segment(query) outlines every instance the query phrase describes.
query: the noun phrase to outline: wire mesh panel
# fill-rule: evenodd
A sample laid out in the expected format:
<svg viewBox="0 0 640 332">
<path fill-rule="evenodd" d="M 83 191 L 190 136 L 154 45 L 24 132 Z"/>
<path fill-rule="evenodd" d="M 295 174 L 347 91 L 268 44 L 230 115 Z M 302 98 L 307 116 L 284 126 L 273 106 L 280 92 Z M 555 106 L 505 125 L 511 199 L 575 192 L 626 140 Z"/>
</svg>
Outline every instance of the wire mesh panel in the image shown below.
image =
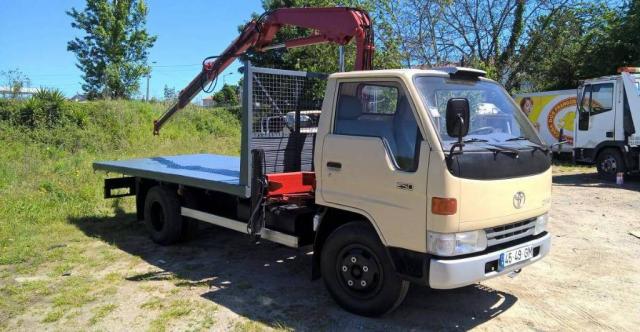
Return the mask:
<svg viewBox="0 0 640 332">
<path fill-rule="evenodd" d="M 322 74 L 254 67 L 247 64 L 245 68 L 245 81 L 246 87 L 244 91 L 247 95 L 243 97 L 249 120 L 245 123 L 250 129 L 247 133 L 249 137 L 249 150 L 263 149 L 265 157 L 264 164 L 266 173 L 288 172 L 306 170 L 313 170 L 313 147 L 326 84 L 326 75 Z"/>
</svg>

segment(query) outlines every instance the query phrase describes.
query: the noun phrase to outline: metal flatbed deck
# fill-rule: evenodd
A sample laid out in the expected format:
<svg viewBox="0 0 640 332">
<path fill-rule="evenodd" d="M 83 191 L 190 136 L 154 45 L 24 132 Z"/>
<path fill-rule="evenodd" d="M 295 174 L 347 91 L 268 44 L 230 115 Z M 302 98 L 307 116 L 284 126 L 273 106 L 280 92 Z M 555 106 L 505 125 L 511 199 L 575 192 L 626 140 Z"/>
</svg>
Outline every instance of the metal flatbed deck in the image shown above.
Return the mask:
<svg viewBox="0 0 640 332">
<path fill-rule="evenodd" d="M 125 175 L 150 179 L 223 192 L 244 197 L 248 197 L 248 188 L 241 183 L 241 164 L 240 157 L 206 154 L 192 154 L 190 155 L 162 156 L 156 157 L 115 161 L 101 161 L 92 163 L 94 170 L 98 170 L 117 173 Z"/>
</svg>

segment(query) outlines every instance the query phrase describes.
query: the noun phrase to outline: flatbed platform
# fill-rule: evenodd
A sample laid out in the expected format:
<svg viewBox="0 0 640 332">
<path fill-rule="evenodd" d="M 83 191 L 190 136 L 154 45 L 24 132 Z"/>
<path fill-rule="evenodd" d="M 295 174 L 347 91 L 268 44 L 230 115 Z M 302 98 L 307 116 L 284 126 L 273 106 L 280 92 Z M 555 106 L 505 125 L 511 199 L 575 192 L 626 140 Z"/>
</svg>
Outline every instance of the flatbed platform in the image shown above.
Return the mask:
<svg viewBox="0 0 640 332">
<path fill-rule="evenodd" d="M 241 164 L 240 157 L 209 154 L 192 154 L 188 155 L 164 156 L 116 161 L 101 161 L 92 163 L 94 170 L 98 170 L 117 173 L 125 175 L 150 179 L 223 192 L 243 197 L 248 197 L 248 188 L 241 183 Z"/>
</svg>

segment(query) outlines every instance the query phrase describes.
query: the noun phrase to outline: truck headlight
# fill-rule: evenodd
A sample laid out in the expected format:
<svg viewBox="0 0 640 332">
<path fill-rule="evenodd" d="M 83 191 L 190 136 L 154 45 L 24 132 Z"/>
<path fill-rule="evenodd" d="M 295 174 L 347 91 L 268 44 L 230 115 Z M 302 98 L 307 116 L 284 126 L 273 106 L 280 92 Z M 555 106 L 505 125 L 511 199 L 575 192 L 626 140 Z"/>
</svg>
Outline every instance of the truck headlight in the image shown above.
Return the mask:
<svg viewBox="0 0 640 332">
<path fill-rule="evenodd" d="M 537 217 L 535 222 L 534 235 L 537 235 L 545 231 L 546 231 L 546 227 L 548 222 L 548 213 L 546 213 L 542 215 Z"/>
<path fill-rule="evenodd" d="M 429 252 L 435 255 L 442 256 L 450 256 L 461 255 L 485 250 L 487 246 L 487 240 L 485 230 L 479 230 L 477 231 L 455 233 L 447 233 L 427 232 L 427 247 Z"/>
</svg>

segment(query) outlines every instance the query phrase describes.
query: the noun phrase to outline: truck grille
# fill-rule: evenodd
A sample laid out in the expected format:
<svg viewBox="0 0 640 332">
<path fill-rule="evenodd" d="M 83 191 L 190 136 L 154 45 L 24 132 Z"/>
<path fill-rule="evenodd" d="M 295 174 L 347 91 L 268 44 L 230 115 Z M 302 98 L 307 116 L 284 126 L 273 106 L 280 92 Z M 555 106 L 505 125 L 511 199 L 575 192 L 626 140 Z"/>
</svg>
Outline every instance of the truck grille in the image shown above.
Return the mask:
<svg viewBox="0 0 640 332">
<path fill-rule="evenodd" d="M 523 221 L 507 225 L 498 226 L 486 229 L 487 243 L 489 247 L 512 241 L 514 240 L 533 235 L 535 227 L 536 218 L 532 218 Z"/>
</svg>

